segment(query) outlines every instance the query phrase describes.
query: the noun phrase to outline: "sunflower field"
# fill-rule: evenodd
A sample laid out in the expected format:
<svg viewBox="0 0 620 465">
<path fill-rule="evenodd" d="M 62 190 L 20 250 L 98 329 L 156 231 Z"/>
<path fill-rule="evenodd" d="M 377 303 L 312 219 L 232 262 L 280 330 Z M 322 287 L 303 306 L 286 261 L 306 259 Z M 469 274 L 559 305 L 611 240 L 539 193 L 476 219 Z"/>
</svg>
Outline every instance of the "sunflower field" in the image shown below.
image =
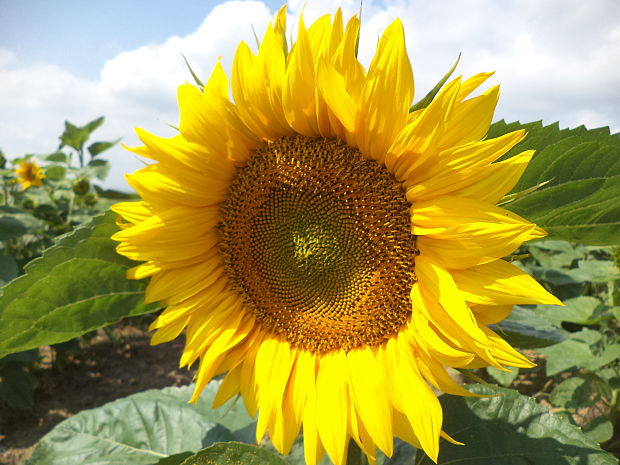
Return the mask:
<svg viewBox="0 0 620 465">
<path fill-rule="evenodd" d="M 287 39 L 285 7 L 275 15 L 255 53 L 241 41 L 229 77 L 218 61 L 207 81 L 182 85 L 177 93 L 180 113 L 177 136 L 165 138 L 137 129 L 142 146 L 126 148 L 146 161 L 144 167 L 126 177 L 135 194 L 100 188 L 111 166 L 99 156 L 119 141 L 91 142 L 102 117 L 80 127 L 67 122 L 57 153 L 0 161 L 0 405 L 28 411 L 35 401 L 42 350 L 60 359 L 69 346 L 80 351 L 99 330 L 114 339 L 111 328 L 128 317 L 151 330 L 152 346 L 184 338 L 179 365 L 196 371 L 191 385 L 142 391 L 68 417 L 39 439 L 25 465 L 123 464 L 184 465 L 228 464 L 353 465 L 455 464 L 466 465 L 613 465 L 620 452 L 620 137 L 605 128 L 560 129 L 558 124 L 492 121 L 500 88 L 484 86 L 492 72 L 453 78 L 457 63 L 426 96 L 414 98 L 414 80 L 399 19 L 384 30 L 367 69 L 356 59 L 360 19 L 342 17 L 340 10 L 307 26 L 300 17 L 295 41 Z"/>
</svg>

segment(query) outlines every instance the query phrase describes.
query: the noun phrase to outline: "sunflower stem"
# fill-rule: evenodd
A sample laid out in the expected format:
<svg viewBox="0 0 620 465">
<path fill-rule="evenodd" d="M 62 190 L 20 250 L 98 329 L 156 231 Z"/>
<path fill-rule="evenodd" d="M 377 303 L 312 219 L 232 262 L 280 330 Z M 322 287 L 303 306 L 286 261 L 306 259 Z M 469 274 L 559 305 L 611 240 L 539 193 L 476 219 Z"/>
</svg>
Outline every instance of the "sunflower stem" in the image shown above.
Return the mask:
<svg viewBox="0 0 620 465">
<path fill-rule="evenodd" d="M 423 462 L 425 457 L 427 457 L 423 450 L 419 449 L 416 449 L 416 451 L 414 459 L 414 465 L 421 465 Z"/>
<path fill-rule="evenodd" d="M 484 380 L 469 370 L 457 368 L 456 370 L 461 373 L 461 374 L 478 383 L 494 391 L 496 391 L 498 386 L 494 386 Z"/>
<path fill-rule="evenodd" d="M 358 445 L 355 441 L 351 440 L 348 445 L 347 458 L 346 465 L 369 465 L 366 455 L 362 452 Z"/>
</svg>

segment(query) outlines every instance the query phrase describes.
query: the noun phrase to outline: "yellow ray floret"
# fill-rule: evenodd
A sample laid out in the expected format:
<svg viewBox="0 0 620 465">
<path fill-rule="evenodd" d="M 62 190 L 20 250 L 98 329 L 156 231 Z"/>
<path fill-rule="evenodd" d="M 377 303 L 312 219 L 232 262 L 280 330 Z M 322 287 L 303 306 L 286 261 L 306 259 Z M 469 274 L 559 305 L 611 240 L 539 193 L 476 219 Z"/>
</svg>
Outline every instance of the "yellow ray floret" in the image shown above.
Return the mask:
<svg viewBox="0 0 620 465">
<path fill-rule="evenodd" d="M 17 176 L 17 182 L 21 184 L 23 190 L 24 190 L 32 186 L 40 186 L 44 183 L 42 181 L 45 177 L 43 170 L 33 161 L 27 160 L 19 163 L 15 173 Z"/>
<path fill-rule="evenodd" d="M 169 341 L 185 331 L 186 345 L 180 364 L 199 364 L 193 402 L 213 376 L 224 375 L 215 399 L 216 407 L 240 393 L 250 414 L 257 414 L 257 441 L 268 435 L 277 449 L 286 455 L 303 427 L 305 463 L 314 465 L 327 453 L 334 464 L 345 465 L 348 445 L 353 440 L 374 464 L 378 449 L 391 456 L 394 435 L 423 450 L 437 462 L 441 437 L 458 444 L 442 430 L 444 412 L 431 387 L 453 395 L 472 395 L 449 377 L 446 367 L 527 367 L 533 365 L 487 326 L 506 318 L 514 304 L 561 304 L 520 269 L 502 259 L 526 241 L 546 235 L 540 227 L 494 204 L 513 188 L 534 154 L 531 150 L 497 162 L 526 136 L 521 130 L 492 139 L 486 137 L 499 95 L 498 86 L 469 97 L 492 73 L 449 81 L 427 107 L 410 113 L 415 87 L 400 20 L 385 28 L 367 71 L 355 56 L 360 23 L 356 16 L 344 23 L 341 12 L 321 17 L 308 27 L 300 17 L 294 44 L 286 44 L 286 10 L 282 8 L 269 26 L 256 52 L 242 42 L 235 53 L 230 82 L 219 61 L 203 89 L 183 84 L 178 93 L 180 113 L 179 134 L 166 139 L 138 130 L 143 146 L 129 150 L 154 162 L 127 178 L 143 200 L 119 203 L 112 208 L 121 216 L 117 252 L 142 263 L 128 270 L 129 279 L 150 278 L 145 299 L 164 303 L 166 307 L 152 325 L 154 343 Z"/>
</svg>

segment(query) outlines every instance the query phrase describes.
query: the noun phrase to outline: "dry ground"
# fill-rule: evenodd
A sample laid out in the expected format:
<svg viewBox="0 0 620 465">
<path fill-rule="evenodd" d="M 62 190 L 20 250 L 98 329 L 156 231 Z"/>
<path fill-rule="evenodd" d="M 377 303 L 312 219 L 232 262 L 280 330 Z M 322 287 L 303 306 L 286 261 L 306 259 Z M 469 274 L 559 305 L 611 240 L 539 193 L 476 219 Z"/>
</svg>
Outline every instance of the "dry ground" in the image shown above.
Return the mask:
<svg viewBox="0 0 620 465">
<path fill-rule="evenodd" d="M 35 443 L 55 425 L 66 418 L 82 410 L 96 407 L 118 398 L 149 389 L 183 385 L 191 382 L 193 373 L 178 367 L 182 346 L 181 342 L 173 342 L 153 347 L 149 345 L 149 335 L 144 331 L 132 326 L 119 326 L 113 331 L 118 341 L 113 342 L 101 331 L 84 350 L 78 352 L 77 357 L 69 360 L 68 364 L 61 369 L 56 368 L 40 371 L 41 384 L 35 395 L 35 404 L 32 411 L 23 411 L 0 406 L 0 465 L 19 465 L 30 455 Z"/>
</svg>

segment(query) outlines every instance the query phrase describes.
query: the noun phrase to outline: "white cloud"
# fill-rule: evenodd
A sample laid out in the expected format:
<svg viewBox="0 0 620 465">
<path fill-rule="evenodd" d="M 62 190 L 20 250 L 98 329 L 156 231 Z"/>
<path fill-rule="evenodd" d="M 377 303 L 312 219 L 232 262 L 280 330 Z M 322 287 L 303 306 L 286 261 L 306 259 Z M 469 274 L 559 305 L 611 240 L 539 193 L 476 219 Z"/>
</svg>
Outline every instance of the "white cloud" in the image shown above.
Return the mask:
<svg viewBox="0 0 620 465">
<path fill-rule="evenodd" d="M 610 124 L 615 131 L 620 130 L 620 62 L 620 4 L 615 0 L 604 0 L 594 3 L 572 0 L 505 0 L 473 0 L 469 2 L 408 0 L 387 1 L 365 0 L 359 59 L 368 64 L 380 33 L 395 17 L 401 17 L 405 27 L 409 52 L 416 77 L 416 91 L 419 99 L 452 64 L 460 51 L 463 55 L 458 71 L 467 76 L 480 71 L 497 70 L 492 83 L 502 83 L 502 97 L 496 114 L 498 118 L 527 121 L 543 118 L 547 124 L 558 120 L 563 127 L 585 124 L 591 127 Z M 121 136 L 128 145 L 138 143 L 130 128 L 138 126 L 161 135 L 174 133 L 163 122 L 177 123 L 176 86 L 191 79 L 181 57 L 183 52 L 199 76 L 206 78 L 220 55 L 226 70 L 230 68 L 236 45 L 240 39 L 254 45 L 252 25 L 260 37 L 273 12 L 261 2 L 227 2 L 216 7 L 194 33 L 123 52 L 104 64 L 99 79 L 91 81 L 80 78 L 54 65 L 21 63 L 13 51 L 0 49 L 0 145 L 11 157 L 28 152 L 49 152 L 54 150 L 65 118 L 80 125 L 103 114 L 108 121 L 95 135 L 100 141 Z M 289 0 L 290 25 L 295 31 L 298 13 L 303 9 L 307 23 L 341 5 L 345 18 L 359 11 L 359 0 Z M 118 188 L 124 185 L 120 173 L 130 171 L 141 165 L 120 148 L 110 151 L 115 169 L 111 184 Z"/>
</svg>

